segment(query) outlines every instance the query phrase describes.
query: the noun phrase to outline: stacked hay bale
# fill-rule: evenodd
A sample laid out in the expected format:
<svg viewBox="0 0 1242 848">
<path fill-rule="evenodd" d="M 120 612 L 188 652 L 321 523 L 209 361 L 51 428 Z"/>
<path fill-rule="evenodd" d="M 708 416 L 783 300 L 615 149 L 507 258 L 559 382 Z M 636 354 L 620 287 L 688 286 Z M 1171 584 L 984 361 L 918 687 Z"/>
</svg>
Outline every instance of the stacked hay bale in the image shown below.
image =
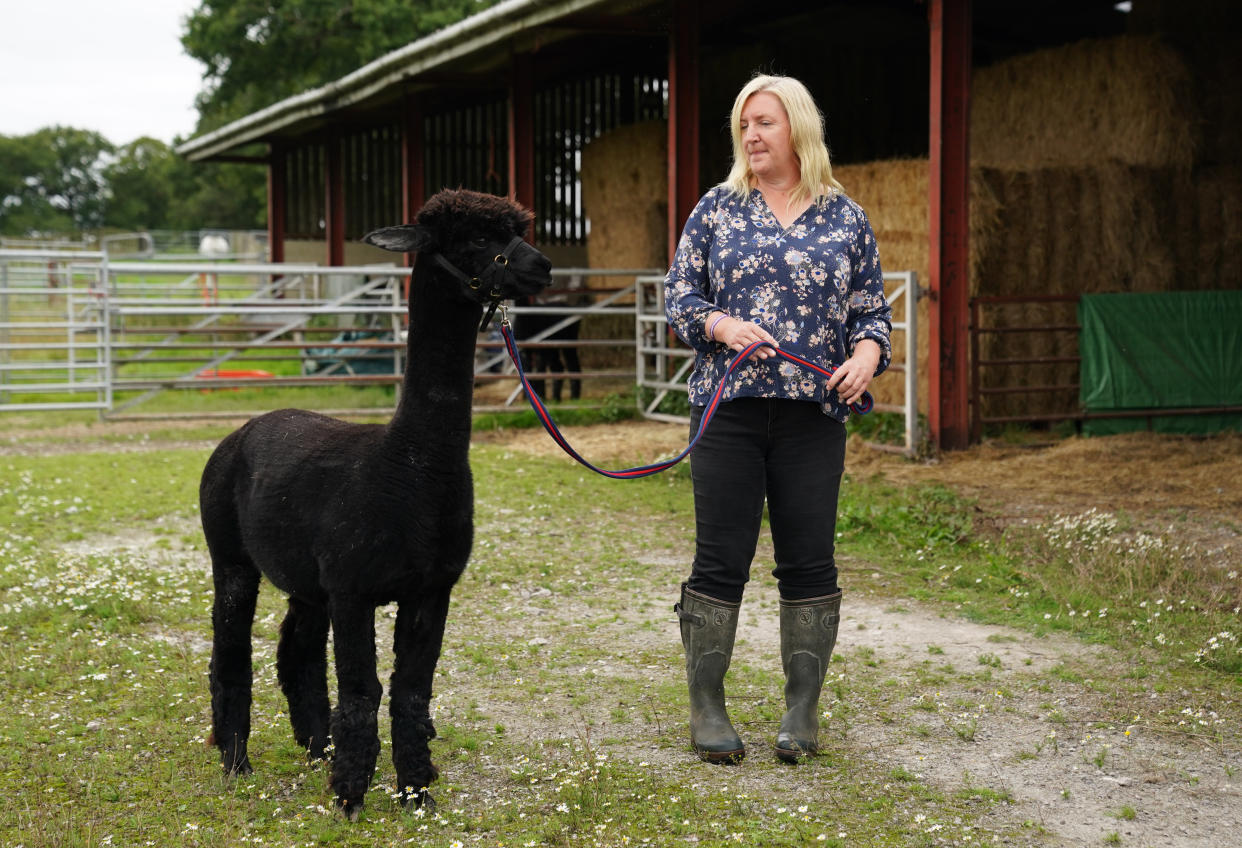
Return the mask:
<svg viewBox="0 0 1242 848">
<path fill-rule="evenodd" d="M 976 71 L 972 80 L 970 294 L 1015 296 L 1209 288 L 1237 285 L 1240 184 L 1233 164 L 1195 169 L 1198 141 L 1190 75 L 1180 54 L 1155 38 L 1127 36 L 1038 51 Z M 925 159 L 838 167 L 838 178 L 871 216 L 886 271 L 913 269 L 927 282 L 927 196 Z M 1033 332 L 981 336 L 980 359 L 1048 360 L 1078 355 L 1074 332 Z M 1077 384 L 1077 365 L 1071 362 L 1029 362 L 1018 365 L 985 367 L 980 377 L 984 388 Z M 989 395 L 982 406 L 986 416 L 1073 413 L 1077 408 L 1077 391 Z M 1075 324 L 1073 304 L 1028 303 L 987 308 L 982 323 L 995 328 Z M 876 381 L 877 400 L 900 398 L 900 377 L 896 375 Z M 926 346 L 920 343 L 920 408 L 926 411 Z M 920 310 L 921 337 L 926 338 L 926 300 Z"/>
<path fill-rule="evenodd" d="M 590 223 L 587 250 L 588 263 L 591 268 L 667 268 L 667 125 L 662 121 L 651 121 L 619 127 L 592 140 L 583 150 L 581 171 L 583 206 Z M 582 337 L 603 338 L 625 338 L 633 333 L 633 321 L 625 318 L 600 316 L 583 320 Z M 584 369 L 623 366 L 633 362 L 632 350 L 586 348 L 580 351 Z M 611 288 L 632 284 L 632 277 L 588 277 L 588 288 Z"/>
<path fill-rule="evenodd" d="M 1193 164 L 1196 145 L 1194 116 L 1190 113 L 1191 81 L 1185 62 L 1177 52 L 1153 37 L 1124 36 L 1110 39 L 1090 40 L 1022 55 L 975 72 L 972 79 L 971 152 L 975 165 L 1009 171 L 1028 171 L 1049 168 L 1088 168 L 1111 162 L 1143 167 L 1188 167 Z"/>
<path fill-rule="evenodd" d="M 876 235 L 882 266 L 886 272 L 915 271 L 920 288 L 926 289 L 929 277 L 929 240 L 928 159 L 912 158 L 834 167 L 834 175 L 849 196 L 863 207 Z M 970 272 L 973 279 L 984 246 L 988 243 L 996 224 L 998 204 L 992 191 L 979 173 L 973 173 L 971 181 L 970 250 Z M 901 405 L 904 401 L 905 334 L 903 330 L 894 330 L 892 341 L 894 368 L 873 383 L 872 394 L 879 405 Z M 916 313 L 918 394 L 920 410 L 926 414 L 928 393 L 927 377 L 929 300 L 919 299 Z M 894 303 L 894 322 L 906 322 L 909 300 Z M 892 292 L 894 285 L 885 288 Z"/>
<path fill-rule="evenodd" d="M 1169 290 L 1187 285 L 1178 279 L 1194 269 L 1178 269 L 1178 240 L 1194 241 L 1193 232 L 1177 233 L 1175 209 L 1189 198 L 1197 139 L 1190 74 L 1180 54 L 1154 37 L 1127 36 L 1083 42 L 1020 56 L 974 73 L 971 140 L 973 166 L 982 170 L 1001 204 L 995 236 L 985 247 L 971 293 L 982 295 L 1030 295 Z M 1077 363 L 1053 361 L 1077 356 L 1077 333 L 1062 331 L 981 336 L 980 360 L 1048 360 L 983 368 L 982 387 L 1074 386 L 1078 382 Z M 1079 403 L 1076 389 L 988 396 L 982 406 L 985 416 L 1074 413 Z M 987 309 L 982 315 L 985 326 L 1073 326 L 1076 314 L 1071 303 L 1028 303 Z"/>
</svg>

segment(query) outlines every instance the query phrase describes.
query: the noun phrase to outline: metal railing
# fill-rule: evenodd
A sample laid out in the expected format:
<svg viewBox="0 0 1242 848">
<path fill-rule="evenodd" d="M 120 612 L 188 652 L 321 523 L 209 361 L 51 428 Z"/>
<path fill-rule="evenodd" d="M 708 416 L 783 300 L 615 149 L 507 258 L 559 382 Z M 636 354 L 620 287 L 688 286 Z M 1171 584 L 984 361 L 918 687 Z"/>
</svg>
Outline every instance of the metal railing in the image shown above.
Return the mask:
<svg viewBox="0 0 1242 848">
<path fill-rule="evenodd" d="M 105 252 L 0 251 L 0 410 L 96 408 L 109 417 L 124 413 L 166 391 L 210 388 L 399 385 L 405 368 L 404 292 L 411 269 L 392 265 L 336 267 L 283 263 L 109 261 Z M 578 303 L 545 302 L 508 308 L 517 326 L 524 314 L 555 318 L 519 343 L 527 352 L 573 346 L 596 354 L 596 367 L 556 372 L 527 370 L 530 379 L 621 381 L 638 386 L 640 410 L 646 418 L 686 422 L 688 417 L 659 409 L 672 392 L 684 395 L 694 353 L 671 337 L 664 313 L 662 272 L 652 269 L 555 268 L 554 287 Z M 514 379 L 515 373 L 497 333 L 477 339 L 476 380 L 481 386 Z M 886 274 L 895 306 L 906 300 L 906 320 L 893 325 L 906 333 L 906 363 L 917 362 L 916 279 L 912 273 Z M 906 414 L 906 451 L 917 443 L 916 368 L 905 368 L 904 404 L 878 407 Z M 555 338 L 567 326 L 607 317 L 614 337 Z M 515 382 L 505 396 L 476 402 L 476 412 L 522 409 L 522 387 Z M 616 279 L 619 284 L 604 289 L 580 287 L 584 277 Z M 282 365 L 271 372 L 254 366 L 268 363 Z M 624 350 L 634 348 L 632 368 Z M 628 328 L 617 333 L 617 316 Z"/>
<path fill-rule="evenodd" d="M 686 378 L 693 366 L 695 352 L 683 344 L 670 332 L 665 312 L 663 275 L 637 278 L 636 323 L 636 355 L 635 370 L 641 414 L 650 419 L 689 424 L 689 415 L 660 411 L 671 392 L 688 393 Z M 905 361 L 892 363 L 889 370 L 904 372 L 903 402 L 899 404 L 877 404 L 875 410 L 903 413 L 905 429 L 904 452 L 913 456 L 918 446 L 917 351 L 918 332 L 916 303 L 920 294 L 915 271 L 884 273 L 885 282 L 897 284 L 887 295 L 891 306 L 904 306 L 905 320 L 893 320 L 892 328 L 905 334 Z"/>
<path fill-rule="evenodd" d="M 101 252 L 76 250 L 0 249 L 0 411 L 27 410 L 107 409 L 112 402 L 107 351 L 109 327 L 95 293 L 101 283 L 106 257 Z"/>
<path fill-rule="evenodd" d="M 972 442 L 980 442 L 985 424 L 1046 423 L 1079 419 L 1083 416 L 1077 408 L 1078 381 L 1062 383 L 1048 380 L 1026 385 L 1006 384 L 991 376 L 985 385 L 984 372 L 1017 365 L 1029 373 L 1033 369 L 1042 369 L 1045 374 L 1061 365 L 1080 365 L 1076 336 L 1080 328 L 1076 321 L 1039 322 L 1026 317 L 1020 324 L 997 324 L 993 316 L 985 323 L 985 309 L 1012 307 L 1024 308 L 1033 304 L 1076 305 L 1079 295 L 980 296 L 971 299 L 970 341 L 971 357 L 970 438 Z M 1064 351 L 1050 356 L 1032 356 L 984 357 L 983 337 L 1004 338 L 1037 334 L 1068 341 L 1053 345 Z M 991 400 L 1016 395 L 1055 397 L 1068 397 L 1073 392 L 1073 400 L 1068 408 L 1050 412 L 1011 414 L 989 414 L 986 405 Z"/>
<path fill-rule="evenodd" d="M 170 390 L 217 388 L 400 384 L 406 361 L 404 293 L 411 269 L 392 265 L 339 267 L 313 265 L 182 262 L 110 262 L 103 252 L 49 253 L 0 250 L 0 410 L 93 408 L 115 416 Z M 611 363 L 574 372 L 529 372 L 532 379 L 633 380 L 625 351 L 635 343 L 627 324 L 619 338 L 554 339 L 562 328 L 598 316 L 633 317 L 633 285 L 622 279 L 610 289 L 572 288 L 577 306 L 550 303 L 508 308 L 515 320 L 526 314 L 557 317 L 555 322 L 521 342 L 524 350 L 573 346 L 594 352 L 596 360 L 609 359 L 598 348 L 618 349 Z M 497 334 L 478 339 L 475 371 L 481 385 L 515 378 Z M 651 269 L 568 269 L 552 272 L 561 285 L 580 283 L 583 278 L 632 278 Z M 475 403 L 479 412 L 522 409 L 520 386 L 499 403 Z M 272 362 L 275 374 L 256 366 Z"/>
<path fill-rule="evenodd" d="M 970 437 L 972 442 L 980 442 L 986 425 L 1074 423 L 1078 427 L 1089 420 L 1112 419 L 1145 419 L 1149 430 L 1157 418 L 1208 415 L 1235 415 L 1242 411 L 1242 405 L 1220 405 L 1087 411 L 1080 403 L 1080 383 L 1081 359 L 1078 342 L 1081 327 L 1076 319 L 1079 294 L 1057 295 L 979 296 L 971 299 L 970 343 L 971 355 Z M 984 338 L 1009 339 L 1028 338 L 1033 335 L 1045 337 L 1046 346 L 1053 348 L 1052 355 L 998 357 L 983 353 Z M 1032 306 L 1056 304 L 1075 314 L 1073 321 L 1062 315 L 1059 320 L 1033 320 L 1028 314 L 1006 321 L 991 312 L 1009 307 L 1025 310 Z M 1024 411 L 1001 415 L 987 407 L 1013 396 L 1044 397 L 1051 408 L 1032 412 L 1029 399 L 1022 404 Z M 1002 371 L 998 374 L 991 369 L 1003 369 L 1016 366 L 1028 382 L 1014 381 Z"/>
</svg>

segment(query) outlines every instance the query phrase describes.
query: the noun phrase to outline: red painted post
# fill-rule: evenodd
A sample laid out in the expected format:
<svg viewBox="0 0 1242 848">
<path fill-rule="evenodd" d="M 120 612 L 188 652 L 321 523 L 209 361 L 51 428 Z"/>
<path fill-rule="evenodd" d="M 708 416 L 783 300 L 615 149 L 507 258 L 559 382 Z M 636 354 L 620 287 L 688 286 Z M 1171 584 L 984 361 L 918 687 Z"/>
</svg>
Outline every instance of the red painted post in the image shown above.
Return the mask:
<svg viewBox="0 0 1242 848">
<path fill-rule="evenodd" d="M 402 222 L 412 222 L 426 197 L 424 122 L 421 106 L 414 97 L 406 97 L 401 134 Z M 404 296 L 408 303 L 411 277 L 407 277 L 404 286 Z M 415 260 L 415 254 L 405 254 L 408 266 L 413 267 Z"/>
<path fill-rule="evenodd" d="M 698 58 L 699 0 L 684 0 L 675 3 L 669 51 L 668 187 L 668 262 L 672 261 L 683 224 L 699 199 L 699 63 Z"/>
<path fill-rule="evenodd" d="M 402 210 L 402 222 L 411 222 L 423 204 L 426 194 L 424 130 L 422 107 L 414 97 L 408 97 L 405 101 L 405 108 L 401 136 Z"/>
<path fill-rule="evenodd" d="M 969 445 L 969 282 L 968 278 L 969 176 L 969 119 L 971 60 L 971 0 L 929 0 L 930 71 L 929 237 L 930 241 L 929 418 L 932 441 L 942 450 L 960 450 Z"/>
<path fill-rule="evenodd" d="M 267 224 L 269 261 L 275 263 L 283 262 L 285 255 L 284 245 L 286 232 L 287 191 L 286 178 L 286 155 L 284 149 L 277 144 L 273 144 L 269 155 L 267 178 L 267 199 L 268 217 Z"/>
<path fill-rule="evenodd" d="M 530 54 L 519 54 L 513 57 L 512 65 L 508 114 L 509 195 L 525 208 L 535 211 L 535 201 L 533 95 L 534 84 L 533 63 Z M 527 235 L 528 241 L 534 241 L 533 224 Z"/>
<path fill-rule="evenodd" d="M 342 142 L 339 137 L 329 136 L 326 145 L 326 170 L 325 179 L 326 195 L 325 202 L 326 218 L 327 264 L 331 266 L 344 266 L 345 200 L 343 179 Z"/>
</svg>

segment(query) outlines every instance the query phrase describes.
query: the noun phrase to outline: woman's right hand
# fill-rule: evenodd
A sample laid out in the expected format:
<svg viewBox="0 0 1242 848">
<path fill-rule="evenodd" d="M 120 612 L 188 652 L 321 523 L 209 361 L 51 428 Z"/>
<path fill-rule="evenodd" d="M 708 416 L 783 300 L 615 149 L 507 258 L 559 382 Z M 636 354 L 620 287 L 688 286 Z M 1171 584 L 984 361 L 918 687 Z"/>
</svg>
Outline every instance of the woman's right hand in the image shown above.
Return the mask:
<svg viewBox="0 0 1242 848">
<path fill-rule="evenodd" d="M 713 312 L 708 316 L 705 326 L 711 328 L 713 339 L 738 353 L 757 341 L 764 341 L 779 346 L 775 338 L 759 324 L 734 318 L 721 312 Z M 775 350 L 765 347 L 759 347 L 750 358 L 754 361 L 776 356 Z"/>
</svg>

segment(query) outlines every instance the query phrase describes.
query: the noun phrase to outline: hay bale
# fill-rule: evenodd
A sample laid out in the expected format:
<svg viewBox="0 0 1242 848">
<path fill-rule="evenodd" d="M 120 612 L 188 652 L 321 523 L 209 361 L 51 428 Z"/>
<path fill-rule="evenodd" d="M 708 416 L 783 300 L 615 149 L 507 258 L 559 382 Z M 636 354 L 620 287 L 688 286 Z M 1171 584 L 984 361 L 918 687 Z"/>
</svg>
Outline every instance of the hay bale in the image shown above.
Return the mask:
<svg viewBox="0 0 1242 848">
<path fill-rule="evenodd" d="M 1177 267 L 1172 207 L 1176 200 L 1173 185 L 1186 181 L 1182 172 L 1111 164 L 1096 167 L 984 172 L 1000 204 L 994 234 L 982 245 L 973 294 L 996 295 L 1099 292 L 1164 291 L 1173 288 Z"/>
<path fill-rule="evenodd" d="M 849 196 L 861 205 L 866 212 L 876 235 L 882 266 L 886 272 L 911 270 L 917 273 L 920 287 L 926 288 L 929 281 L 929 243 L 928 160 L 923 158 L 880 161 L 834 167 L 834 174 Z M 986 253 L 998 221 L 999 201 L 981 173 L 973 172 L 971 182 L 970 239 L 970 276 L 973 293 L 978 263 Z M 919 408 L 926 414 L 928 407 L 927 369 L 929 313 L 929 300 L 922 297 L 917 308 L 918 337 Z M 875 381 L 871 392 L 879 404 L 900 404 L 904 393 L 904 375 L 897 369 Z M 893 331 L 894 363 L 905 363 L 904 331 Z M 905 320 L 904 305 L 894 310 L 894 320 Z"/>
<path fill-rule="evenodd" d="M 589 221 L 587 252 L 591 267 L 667 267 L 667 125 L 660 120 L 619 127 L 592 140 L 583 150 L 581 171 L 583 206 Z M 594 285 L 611 285 L 606 278 L 599 278 Z"/>
<path fill-rule="evenodd" d="M 1187 241 L 1190 249 L 1178 268 L 1186 282 L 1182 287 L 1200 289 L 1242 289 L 1242 166 L 1232 164 L 1197 169 L 1184 191 L 1183 202 L 1187 209 L 1182 216 L 1183 220 L 1193 218 L 1193 231 Z"/>
<path fill-rule="evenodd" d="M 1235 29 L 1231 32 L 1204 30 L 1194 34 L 1184 50 L 1199 90 L 1199 111 L 1202 117 L 1202 140 L 1200 161 L 1211 164 L 1232 162 L 1237 163 L 1242 157 L 1242 34 Z"/>
<path fill-rule="evenodd" d="M 660 120 L 620 126 L 592 140 L 583 150 L 581 172 L 583 207 L 589 222 L 587 253 L 589 268 L 667 268 L 667 124 Z M 596 317 L 583 320 L 582 337 L 603 338 L 622 338 L 633 332 L 632 323 L 621 317 Z M 584 367 L 596 368 L 614 366 L 632 361 L 633 352 L 585 348 L 581 353 Z M 590 288 L 611 288 L 632 284 L 633 278 L 588 276 L 585 284 Z"/>
<path fill-rule="evenodd" d="M 1074 294 L 1104 292 L 1149 292 L 1227 287 L 1216 272 L 1222 260 L 1239 252 L 1228 247 L 1230 232 L 1221 221 L 1228 219 L 1240 186 L 1228 180 L 1228 169 L 1152 169 L 1112 163 L 1090 167 L 985 172 L 1001 203 L 999 226 L 979 267 L 977 293 L 989 295 Z M 1077 356 L 1077 337 L 1071 333 L 982 338 L 981 359 Z M 1034 364 L 982 372 L 983 385 L 1066 385 L 1078 382 L 1074 364 Z M 1073 307 L 1058 304 L 1032 304 L 988 309 L 983 317 L 990 325 L 1021 326 L 1074 323 Z M 1014 396 L 988 399 L 986 414 L 1071 413 L 1078 405 L 1072 391 L 1055 396 Z"/>
<path fill-rule="evenodd" d="M 972 80 L 971 133 L 972 164 L 982 167 L 1021 171 L 1048 168 L 1071 168 L 1111 162 L 1157 168 L 1191 166 L 1195 159 L 1198 121 L 1189 104 L 1194 103 L 1190 74 L 1180 54 L 1153 36 L 1121 36 L 1032 52 L 975 71 Z"/>
</svg>

